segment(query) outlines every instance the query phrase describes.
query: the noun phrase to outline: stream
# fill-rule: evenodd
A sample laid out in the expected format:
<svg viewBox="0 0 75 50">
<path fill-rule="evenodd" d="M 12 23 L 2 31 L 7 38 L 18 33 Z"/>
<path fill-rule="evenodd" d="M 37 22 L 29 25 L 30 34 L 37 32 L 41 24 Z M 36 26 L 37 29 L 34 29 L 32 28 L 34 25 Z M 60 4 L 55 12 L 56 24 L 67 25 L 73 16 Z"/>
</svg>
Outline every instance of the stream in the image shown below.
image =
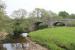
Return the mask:
<svg viewBox="0 0 75 50">
<path fill-rule="evenodd" d="M 27 50 L 27 49 L 29 46 L 28 42 L 27 44 L 25 43 L 22 44 L 20 43 L 13 44 L 9 43 L 7 44 L 0 45 L 0 50 L 2 49 L 3 50 Z"/>
</svg>

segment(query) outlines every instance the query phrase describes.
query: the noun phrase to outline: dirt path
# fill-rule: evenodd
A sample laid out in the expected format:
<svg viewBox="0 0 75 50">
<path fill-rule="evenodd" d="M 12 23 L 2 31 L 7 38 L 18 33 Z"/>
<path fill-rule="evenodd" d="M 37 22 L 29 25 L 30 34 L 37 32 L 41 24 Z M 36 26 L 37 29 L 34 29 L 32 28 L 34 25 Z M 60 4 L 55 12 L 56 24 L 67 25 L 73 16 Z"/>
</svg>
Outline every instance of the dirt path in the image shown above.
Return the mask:
<svg viewBox="0 0 75 50">
<path fill-rule="evenodd" d="M 32 42 L 29 38 L 26 38 L 28 42 L 27 41 L 27 45 L 26 50 L 48 50 L 48 49 L 40 45 L 35 43 L 36 42 Z"/>
</svg>

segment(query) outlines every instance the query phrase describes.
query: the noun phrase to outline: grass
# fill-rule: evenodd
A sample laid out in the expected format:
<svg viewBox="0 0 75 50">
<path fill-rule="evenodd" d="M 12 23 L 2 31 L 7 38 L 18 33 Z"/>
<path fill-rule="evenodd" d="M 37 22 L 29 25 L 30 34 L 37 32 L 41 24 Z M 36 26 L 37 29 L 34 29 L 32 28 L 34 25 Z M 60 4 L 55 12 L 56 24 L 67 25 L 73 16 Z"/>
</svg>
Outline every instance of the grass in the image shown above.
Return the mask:
<svg viewBox="0 0 75 50">
<path fill-rule="evenodd" d="M 31 32 L 30 35 L 33 41 L 35 41 L 40 44 L 44 46 L 49 48 L 49 50 L 75 50 L 75 27 L 56 27 L 54 28 L 49 28 L 41 30 L 35 31 L 36 32 Z"/>
</svg>

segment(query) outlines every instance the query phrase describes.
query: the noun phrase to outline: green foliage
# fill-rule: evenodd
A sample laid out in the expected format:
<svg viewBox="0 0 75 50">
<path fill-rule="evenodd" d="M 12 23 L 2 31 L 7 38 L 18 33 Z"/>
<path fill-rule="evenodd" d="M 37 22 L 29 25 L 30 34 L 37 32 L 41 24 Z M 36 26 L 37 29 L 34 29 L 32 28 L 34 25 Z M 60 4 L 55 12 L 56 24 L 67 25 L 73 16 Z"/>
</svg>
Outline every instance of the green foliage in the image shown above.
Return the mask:
<svg viewBox="0 0 75 50">
<path fill-rule="evenodd" d="M 9 29 L 10 31 L 10 27 L 11 21 L 10 23 L 11 19 L 5 14 L 5 7 L 6 9 L 5 4 L 2 0 L 0 0 L 0 31 L 3 32 L 8 32 Z"/>
<path fill-rule="evenodd" d="M 64 18 L 66 18 L 70 15 L 65 11 L 60 11 L 58 15 Z"/>
<path fill-rule="evenodd" d="M 75 27 L 57 27 L 55 28 L 49 28 L 41 30 L 35 31 L 36 32 L 31 32 L 30 35 L 33 41 L 37 41 L 36 42 L 43 45 L 47 47 L 51 50 L 75 50 L 75 38 L 74 40 L 75 36 L 75 30 L 74 32 L 75 28 Z"/>
<path fill-rule="evenodd" d="M 68 17 L 71 19 L 75 19 L 75 14 L 72 14 Z"/>
</svg>

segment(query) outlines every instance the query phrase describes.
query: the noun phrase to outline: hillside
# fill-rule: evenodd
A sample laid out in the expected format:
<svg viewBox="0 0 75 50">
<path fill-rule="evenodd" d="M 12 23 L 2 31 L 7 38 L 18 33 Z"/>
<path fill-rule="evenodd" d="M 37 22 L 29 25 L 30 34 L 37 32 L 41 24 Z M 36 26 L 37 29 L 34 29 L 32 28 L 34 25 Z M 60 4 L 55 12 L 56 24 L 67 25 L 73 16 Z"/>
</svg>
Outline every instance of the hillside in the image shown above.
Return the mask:
<svg viewBox="0 0 75 50">
<path fill-rule="evenodd" d="M 57 27 L 53 28 L 49 28 L 41 30 L 40 30 L 33 32 L 30 33 L 30 36 L 32 40 L 48 48 L 50 49 L 48 50 L 75 50 L 75 38 L 74 40 L 75 36 L 75 27 Z"/>
</svg>

